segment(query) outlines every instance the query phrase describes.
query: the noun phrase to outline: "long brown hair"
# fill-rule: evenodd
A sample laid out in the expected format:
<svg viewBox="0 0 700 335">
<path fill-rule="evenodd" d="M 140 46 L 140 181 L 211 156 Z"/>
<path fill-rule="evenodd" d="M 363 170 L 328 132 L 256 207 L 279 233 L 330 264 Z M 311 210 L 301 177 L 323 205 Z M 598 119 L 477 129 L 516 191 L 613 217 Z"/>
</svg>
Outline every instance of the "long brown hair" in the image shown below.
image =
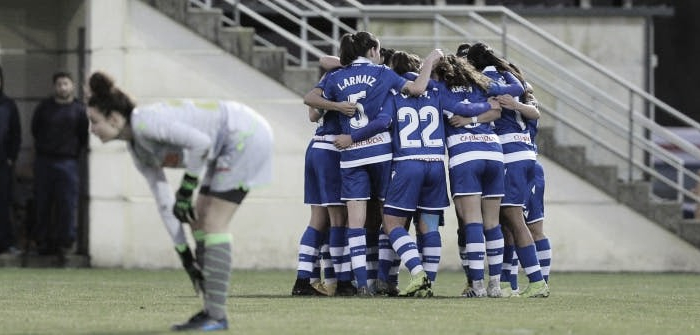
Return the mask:
<svg viewBox="0 0 700 335">
<path fill-rule="evenodd" d="M 478 87 L 487 92 L 490 82 L 491 84 L 491 79 L 486 76 L 476 69 L 476 68 L 463 58 L 455 55 L 446 55 L 434 66 L 433 73 L 450 88 L 461 86 L 466 87 L 473 85 Z"/>
</svg>

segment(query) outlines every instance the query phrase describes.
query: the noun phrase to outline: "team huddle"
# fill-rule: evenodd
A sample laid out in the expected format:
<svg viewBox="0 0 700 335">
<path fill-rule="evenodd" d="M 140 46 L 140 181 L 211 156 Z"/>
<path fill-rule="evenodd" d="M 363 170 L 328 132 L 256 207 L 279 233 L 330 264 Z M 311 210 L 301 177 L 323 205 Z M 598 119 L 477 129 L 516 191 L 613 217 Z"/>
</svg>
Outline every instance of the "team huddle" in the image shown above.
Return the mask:
<svg viewBox="0 0 700 335">
<path fill-rule="evenodd" d="M 378 39 L 367 31 L 344 35 L 341 40 L 339 57 L 328 56 L 321 59 L 322 66 L 328 70 L 322 79 L 303 99 L 309 107 L 309 119 L 319 125 L 306 151 L 304 199 L 311 208 L 310 224 L 301 236 L 297 277 L 291 295 L 366 296 L 378 295 L 428 297 L 433 296 L 432 283 L 436 281 L 442 246 L 439 228 L 444 222 L 444 210 L 450 206 L 449 195 L 454 202 L 459 226 L 457 231 L 460 256 L 467 280 L 461 295 L 465 297 L 545 297 L 549 295 L 548 279 L 551 249 L 542 229 L 544 180 L 542 168 L 537 162 L 534 141 L 539 113 L 532 90 L 517 67 L 494 54 L 493 49 L 482 43 L 461 45 L 456 55 L 445 55 L 437 48 L 423 60 L 413 54 L 381 48 Z M 410 282 L 399 290 L 398 273 L 402 263 L 411 274 Z M 522 291 L 516 286 L 519 263 L 527 274 L 529 285 Z M 415 238 L 408 233 L 412 221 L 415 226 Z"/>
</svg>

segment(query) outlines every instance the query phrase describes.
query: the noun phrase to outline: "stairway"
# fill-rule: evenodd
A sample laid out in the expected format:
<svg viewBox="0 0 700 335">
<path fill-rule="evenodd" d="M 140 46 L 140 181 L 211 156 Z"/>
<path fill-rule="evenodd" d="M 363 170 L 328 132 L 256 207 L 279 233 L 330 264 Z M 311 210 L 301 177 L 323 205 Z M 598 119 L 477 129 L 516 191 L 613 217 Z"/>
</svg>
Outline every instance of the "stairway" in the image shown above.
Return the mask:
<svg viewBox="0 0 700 335">
<path fill-rule="evenodd" d="M 207 9 L 198 8 L 190 6 L 188 0 L 141 0 L 192 30 L 229 53 L 257 69 L 261 72 L 279 82 L 297 94 L 304 95 L 318 82 L 319 72 L 317 68 L 304 68 L 287 65 L 285 57 L 287 53 L 287 49 L 283 47 L 271 47 L 255 46 L 254 39 L 255 30 L 253 28 L 238 26 L 226 26 L 222 24 L 223 11 L 217 8 Z"/>
<path fill-rule="evenodd" d="M 660 199 L 652 194 L 652 186 L 650 182 L 642 181 L 625 182 L 618 179 L 617 166 L 596 166 L 587 162 L 585 148 L 581 146 L 566 146 L 558 145 L 554 135 L 554 129 L 550 127 L 544 127 L 539 129 L 536 141 L 540 154 L 545 156 L 578 176 L 630 208 L 675 234 L 695 247 L 700 248 L 700 219 L 683 219 L 681 204 L 675 201 Z"/>
</svg>

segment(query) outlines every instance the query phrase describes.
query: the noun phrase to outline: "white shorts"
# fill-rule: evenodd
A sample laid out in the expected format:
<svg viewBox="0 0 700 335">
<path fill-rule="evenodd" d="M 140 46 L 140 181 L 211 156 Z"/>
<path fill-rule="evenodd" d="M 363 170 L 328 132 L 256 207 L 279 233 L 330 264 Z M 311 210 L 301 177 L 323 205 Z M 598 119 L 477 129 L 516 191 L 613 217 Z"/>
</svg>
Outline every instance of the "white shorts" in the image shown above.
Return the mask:
<svg viewBox="0 0 700 335">
<path fill-rule="evenodd" d="M 254 187 L 270 183 L 272 179 L 272 172 L 273 134 L 271 126 L 262 116 L 246 105 L 231 101 L 223 105 L 227 112 L 228 133 L 220 134 L 223 143 L 215 157 L 207 166 L 206 172 L 202 182 L 202 186 L 208 186 L 212 192 L 223 192 L 237 189 L 248 190 Z"/>
</svg>

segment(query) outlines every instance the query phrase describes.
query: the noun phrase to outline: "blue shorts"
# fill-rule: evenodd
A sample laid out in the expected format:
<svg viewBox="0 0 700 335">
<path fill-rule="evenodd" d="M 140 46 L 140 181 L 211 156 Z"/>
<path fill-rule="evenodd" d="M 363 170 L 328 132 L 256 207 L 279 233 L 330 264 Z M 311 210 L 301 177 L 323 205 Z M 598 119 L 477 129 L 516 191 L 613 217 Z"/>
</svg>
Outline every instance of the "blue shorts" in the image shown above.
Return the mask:
<svg viewBox="0 0 700 335">
<path fill-rule="evenodd" d="M 367 200 L 373 198 L 384 201 L 391 172 L 391 160 L 375 163 L 349 168 L 340 168 L 342 183 L 341 199 L 345 201 L 354 200 Z"/>
<path fill-rule="evenodd" d="M 524 206 L 525 202 L 529 199 L 531 194 L 530 189 L 534 179 L 534 168 L 536 161 L 529 159 L 511 162 L 505 164 L 505 195 L 501 202 L 501 206 Z"/>
<path fill-rule="evenodd" d="M 304 203 L 310 205 L 326 206 L 331 205 L 343 205 L 340 196 L 341 184 L 340 163 L 340 152 L 336 150 L 317 148 L 323 144 L 328 144 L 332 147 L 331 143 L 312 141 L 307 148 L 305 158 L 304 191 Z M 317 147 L 313 147 L 315 143 Z"/>
<path fill-rule="evenodd" d="M 440 161 L 403 160 L 393 162 L 391 177 L 386 195 L 384 206 L 406 211 L 415 211 L 416 209 L 431 210 L 443 210 L 449 206 L 449 200 L 447 190 L 444 162 Z"/>
<path fill-rule="evenodd" d="M 450 184 L 452 196 L 477 195 L 484 197 L 501 197 L 505 194 L 504 187 L 504 163 L 500 161 L 480 159 L 481 160 L 473 160 L 457 165 L 450 169 Z"/>
<path fill-rule="evenodd" d="M 525 205 L 524 212 L 526 223 L 530 224 L 544 219 L 544 200 L 545 180 L 542 166 L 538 161 L 535 165 L 534 180 L 530 187 L 530 197 Z"/>
</svg>

